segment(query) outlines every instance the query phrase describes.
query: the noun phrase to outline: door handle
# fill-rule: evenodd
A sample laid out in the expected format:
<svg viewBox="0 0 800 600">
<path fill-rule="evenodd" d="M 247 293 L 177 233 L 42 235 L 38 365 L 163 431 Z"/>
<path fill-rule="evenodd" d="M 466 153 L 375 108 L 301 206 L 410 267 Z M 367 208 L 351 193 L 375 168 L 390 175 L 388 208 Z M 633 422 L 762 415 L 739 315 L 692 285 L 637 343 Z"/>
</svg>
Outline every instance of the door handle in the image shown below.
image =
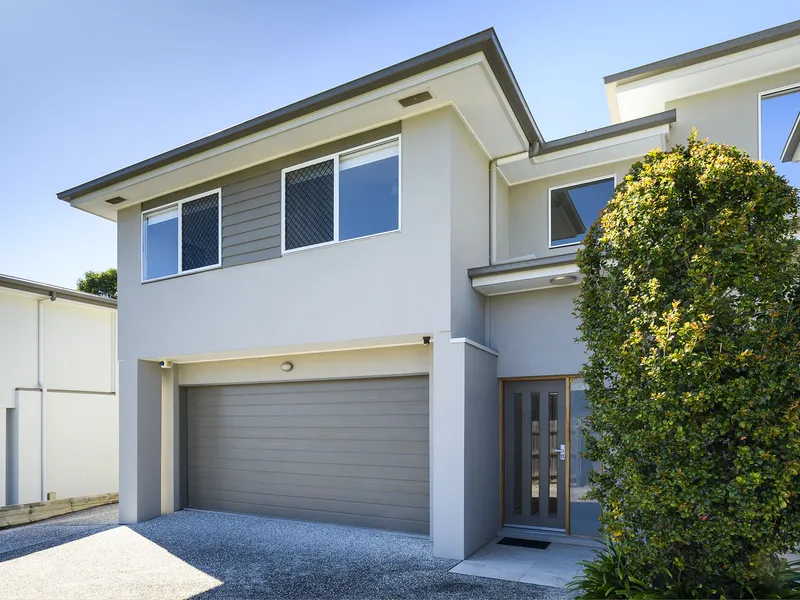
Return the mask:
<svg viewBox="0 0 800 600">
<path fill-rule="evenodd" d="M 559 448 L 559 460 L 564 461 L 566 460 L 566 448 L 564 444 L 561 444 Z"/>
</svg>

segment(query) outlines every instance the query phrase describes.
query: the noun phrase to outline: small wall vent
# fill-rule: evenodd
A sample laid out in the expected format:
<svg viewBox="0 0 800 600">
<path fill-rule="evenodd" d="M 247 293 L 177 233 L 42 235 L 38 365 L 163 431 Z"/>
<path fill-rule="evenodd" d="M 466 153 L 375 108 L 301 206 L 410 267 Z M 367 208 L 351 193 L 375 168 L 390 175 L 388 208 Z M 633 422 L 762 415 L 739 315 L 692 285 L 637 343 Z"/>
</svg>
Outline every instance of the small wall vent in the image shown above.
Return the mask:
<svg viewBox="0 0 800 600">
<path fill-rule="evenodd" d="M 421 103 L 428 100 L 432 99 L 431 93 L 427 91 L 424 91 L 398 100 L 399 104 L 404 108 L 410 107 L 410 106 Z"/>
<path fill-rule="evenodd" d="M 106 202 L 112 205 L 116 205 L 122 203 L 126 201 L 126 199 L 122 197 L 115 197 L 110 199 L 106 200 Z"/>
</svg>

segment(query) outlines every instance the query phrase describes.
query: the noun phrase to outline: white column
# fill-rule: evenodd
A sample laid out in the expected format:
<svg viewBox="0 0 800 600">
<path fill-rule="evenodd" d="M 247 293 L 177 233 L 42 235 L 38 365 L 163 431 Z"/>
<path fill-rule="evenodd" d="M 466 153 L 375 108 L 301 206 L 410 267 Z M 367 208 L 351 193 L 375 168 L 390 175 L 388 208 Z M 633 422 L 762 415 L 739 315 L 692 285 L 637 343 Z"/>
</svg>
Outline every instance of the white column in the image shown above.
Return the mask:
<svg viewBox="0 0 800 600">
<path fill-rule="evenodd" d="M 161 392 L 162 396 L 161 413 L 162 425 L 161 434 L 161 514 L 175 512 L 175 464 L 176 438 L 175 434 L 176 418 L 176 405 L 178 401 L 177 376 L 177 364 L 171 369 L 162 369 L 162 381 Z"/>
<path fill-rule="evenodd" d="M 431 527 L 434 544 L 434 556 L 456 559 L 464 559 L 465 545 L 464 526 L 465 522 L 464 503 L 465 418 L 464 403 L 465 360 L 463 344 L 451 344 L 449 331 L 434 335 L 432 386 L 433 390 L 431 435 L 432 439 L 431 474 L 432 481 L 431 516 Z"/>
</svg>

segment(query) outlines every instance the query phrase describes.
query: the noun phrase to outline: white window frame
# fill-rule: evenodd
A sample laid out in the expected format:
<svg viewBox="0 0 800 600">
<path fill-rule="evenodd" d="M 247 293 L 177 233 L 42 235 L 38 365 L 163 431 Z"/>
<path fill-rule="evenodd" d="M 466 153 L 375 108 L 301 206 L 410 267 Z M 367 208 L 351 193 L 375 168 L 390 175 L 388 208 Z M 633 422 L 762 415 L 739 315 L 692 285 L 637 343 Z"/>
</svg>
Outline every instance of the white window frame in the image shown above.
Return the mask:
<svg viewBox="0 0 800 600">
<path fill-rule="evenodd" d="M 402 228 L 402 147 L 401 134 L 397 134 L 347 149 L 285 168 L 281 172 L 281 251 L 282 255 L 305 251 L 332 245 L 353 242 L 401 232 Z M 344 240 L 339 240 L 339 162 L 341 156 L 387 143 L 396 140 L 398 149 L 398 227 L 392 230 Z M 285 180 L 287 173 L 330 160 L 333 160 L 334 176 L 334 240 L 292 249 L 286 249 L 286 220 L 285 193 L 286 189 Z"/>
<path fill-rule="evenodd" d="M 216 188 L 151 209 L 142 212 L 141 219 L 141 241 L 140 245 L 141 255 L 141 284 L 149 283 L 214 269 L 220 268 L 222 263 L 222 188 Z M 206 266 L 188 270 L 182 270 L 182 256 L 183 252 L 182 243 L 183 239 L 182 230 L 182 205 L 217 193 L 218 199 L 218 260 L 216 264 Z M 146 279 L 146 219 L 147 215 L 171 209 L 177 207 L 178 217 L 178 273 L 150 279 Z"/>
<path fill-rule="evenodd" d="M 762 91 L 758 93 L 757 101 L 758 103 L 757 111 L 758 117 L 757 121 L 758 135 L 758 159 L 763 161 L 762 154 L 762 103 L 764 99 L 770 96 L 781 94 L 785 92 L 800 92 L 800 82 L 798 82 L 793 84 L 782 86 L 778 88 Z"/>
<path fill-rule="evenodd" d="M 616 189 L 617 181 L 617 176 L 615 173 L 584 180 L 571 182 L 565 184 L 554 186 L 548 188 L 546 200 L 547 206 L 548 242 L 548 246 L 551 250 L 556 249 L 581 245 L 583 244 L 583 240 L 575 242 L 553 245 L 552 234 L 552 204 L 551 200 L 553 191 L 609 180 L 613 180 L 613 185 Z"/>
</svg>

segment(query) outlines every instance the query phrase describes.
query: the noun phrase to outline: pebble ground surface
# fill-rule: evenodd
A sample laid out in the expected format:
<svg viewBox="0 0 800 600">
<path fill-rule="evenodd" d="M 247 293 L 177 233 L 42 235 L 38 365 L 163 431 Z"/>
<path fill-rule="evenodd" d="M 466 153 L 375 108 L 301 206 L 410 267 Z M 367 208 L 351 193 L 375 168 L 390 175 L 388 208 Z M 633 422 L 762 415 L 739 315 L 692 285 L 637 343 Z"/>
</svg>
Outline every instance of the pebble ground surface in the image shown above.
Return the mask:
<svg viewBox="0 0 800 600">
<path fill-rule="evenodd" d="M 570 594 L 562 589 L 447 572 L 459 561 L 432 557 L 432 543 L 424 537 L 365 529 L 250 516 L 184 510 L 130 526 L 119 526 L 117 505 L 110 505 L 0 532 L 0 598 L 63 598 L 68 599 L 121 598 L 176 598 L 374 599 L 383 598 L 412 599 L 570 599 Z"/>
</svg>

